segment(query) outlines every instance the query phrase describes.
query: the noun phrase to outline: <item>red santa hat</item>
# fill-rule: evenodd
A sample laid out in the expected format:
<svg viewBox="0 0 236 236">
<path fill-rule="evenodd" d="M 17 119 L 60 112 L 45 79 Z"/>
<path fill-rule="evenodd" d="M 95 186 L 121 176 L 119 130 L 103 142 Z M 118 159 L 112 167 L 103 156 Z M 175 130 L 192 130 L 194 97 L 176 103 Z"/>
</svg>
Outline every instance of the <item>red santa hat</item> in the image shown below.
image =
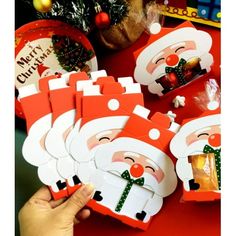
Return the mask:
<svg viewBox="0 0 236 236">
<path fill-rule="evenodd" d="M 160 52 L 171 45 L 179 42 L 188 41 L 194 41 L 196 45 L 196 49 L 203 53 L 209 52 L 212 44 L 212 39 L 210 35 L 206 32 L 197 29 L 189 22 L 184 22 L 184 23 L 175 28 L 162 28 L 160 32 L 155 35 L 151 35 L 148 41 L 144 47 L 136 51 L 134 55 L 136 59 L 136 66 L 134 74 L 134 77 L 136 81 L 144 85 L 149 85 L 149 80 L 145 77 L 146 71 L 146 67 L 151 59 Z"/>
<path fill-rule="evenodd" d="M 50 68 L 42 64 L 40 64 L 37 69 L 38 71 L 38 73 L 40 76 L 41 77 L 44 71 L 50 69 Z"/>
<path fill-rule="evenodd" d="M 132 113 L 134 107 L 138 104 L 143 105 L 143 95 L 141 91 L 140 85 L 135 83 L 129 84 L 123 86 L 118 82 L 109 82 L 107 83 L 85 87 L 83 91 L 83 95 L 84 95 L 82 103 L 82 109 L 83 107 L 82 116 L 83 116 L 82 125 L 90 121 L 104 117 L 122 116 L 126 116 Z"/>
<path fill-rule="evenodd" d="M 27 131 L 29 132 L 31 127 L 36 121 L 45 116 L 51 113 L 51 107 L 50 102 L 48 98 L 48 94 L 45 92 L 39 92 L 35 84 L 30 84 L 30 85 L 19 88 L 19 96 L 22 108 L 26 119 L 27 127 Z"/>
<path fill-rule="evenodd" d="M 144 105 L 143 95 L 139 84 L 127 82 L 122 84 L 118 82 L 108 82 L 103 84 L 88 86 L 83 89 L 82 108 L 82 117 L 81 128 L 79 132 L 78 137 L 77 143 L 81 143 L 80 147 L 77 145 L 71 145 L 71 153 L 73 157 L 84 161 L 88 161 L 88 155 L 89 151 L 90 150 L 86 149 L 87 145 L 87 139 L 100 132 L 113 129 L 122 129 L 124 126 L 129 116 L 132 112 L 134 108 L 137 104 Z M 83 149 L 79 148 L 83 145 Z"/>
<path fill-rule="evenodd" d="M 75 102 L 76 86 L 77 82 L 82 81 L 87 81 L 90 79 L 89 78 L 85 72 L 76 72 L 78 73 L 73 73 L 68 76 L 68 78 L 53 79 L 48 81 L 50 91 L 49 92 L 50 100 L 52 108 L 53 114 L 53 122 L 61 115 L 64 113 L 73 109 L 75 109 Z"/>
<path fill-rule="evenodd" d="M 117 138 L 124 137 L 128 137 L 132 139 L 133 146 L 139 146 L 138 149 L 146 156 L 156 163 L 159 163 L 159 152 L 165 153 L 169 153 L 169 144 L 171 140 L 175 134 L 172 130 L 172 123 L 170 118 L 167 114 L 163 114 L 157 111 L 149 120 L 148 118 L 149 112 L 151 111 L 141 106 L 137 105 L 134 110 L 132 114 L 128 120 L 122 132 L 118 136 Z M 143 151 L 140 150 L 143 149 Z"/>
<path fill-rule="evenodd" d="M 192 133 L 204 128 L 211 126 L 218 125 L 220 125 L 220 108 L 218 108 L 214 110 L 208 110 L 202 113 L 200 117 L 183 120 L 183 122 L 179 131 L 172 140 L 170 144 L 170 149 L 173 155 L 178 158 L 185 157 L 185 151 L 188 146 L 186 142 L 186 137 Z"/>
</svg>

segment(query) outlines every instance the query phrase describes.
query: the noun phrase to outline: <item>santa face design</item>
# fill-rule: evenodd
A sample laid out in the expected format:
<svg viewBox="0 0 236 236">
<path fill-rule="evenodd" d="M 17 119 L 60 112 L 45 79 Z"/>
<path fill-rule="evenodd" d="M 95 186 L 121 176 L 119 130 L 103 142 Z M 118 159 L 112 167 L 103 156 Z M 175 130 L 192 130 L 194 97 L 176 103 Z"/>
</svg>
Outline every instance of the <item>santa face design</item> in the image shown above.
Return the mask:
<svg viewBox="0 0 236 236">
<path fill-rule="evenodd" d="M 74 159 L 76 159 L 78 164 L 77 167 L 77 173 L 81 181 L 85 183 L 89 181 L 90 175 L 96 168 L 95 164 L 94 163 L 94 157 L 96 152 L 99 147 L 100 146 L 110 142 L 117 136 L 117 134 L 121 132 L 121 129 L 115 128 L 117 129 L 110 129 L 101 131 L 96 133 L 93 129 L 94 126 L 89 125 L 89 129 L 86 125 L 81 128 L 81 129 L 77 135 L 72 141 L 70 147 L 70 152 Z M 77 144 L 79 143 L 80 145 Z"/>
<path fill-rule="evenodd" d="M 45 140 L 47 133 L 51 126 L 51 114 L 49 114 L 36 121 L 31 127 L 28 134 L 23 146 L 22 151 L 24 157 L 29 163 L 38 167 L 38 175 L 41 181 L 45 184 L 51 187 L 54 193 L 60 192 L 62 190 L 64 191 L 66 187 L 65 179 L 60 176 L 57 170 L 57 162 L 47 151 L 45 145 Z"/>
<path fill-rule="evenodd" d="M 114 116 L 110 117 L 104 117 L 93 120 L 86 123 L 80 128 L 79 132 L 75 133 L 70 145 L 70 153 L 77 162 L 82 163 L 88 162 L 93 160 L 96 151 L 98 147 L 102 144 L 108 143 L 112 141 L 122 129 L 124 125 L 128 118 L 128 116 Z"/>
<path fill-rule="evenodd" d="M 117 135 L 117 134 L 121 132 L 121 129 L 110 129 L 112 130 L 108 130 L 100 132 L 88 138 L 87 142 L 87 146 L 89 150 L 90 150 L 97 146 L 101 144 L 104 144 L 112 141 Z"/>
<path fill-rule="evenodd" d="M 136 139 L 125 137 L 120 137 L 113 140 L 112 142 L 99 146 L 95 155 L 95 163 L 97 168 L 93 175 L 91 175 L 90 182 L 94 183 L 96 190 L 94 200 L 107 207 L 117 214 L 125 215 L 136 220 L 140 220 L 146 222 L 161 209 L 163 201 L 163 197 L 167 196 L 173 192 L 176 187 L 177 181 L 176 175 L 174 170 L 174 166 L 170 158 L 162 151 L 142 141 Z"/>
<path fill-rule="evenodd" d="M 62 69 L 52 70 L 53 69 L 48 69 L 46 70 L 40 75 L 42 78 L 50 75 L 54 75 L 61 76 L 63 74 L 68 72 Z"/>
<path fill-rule="evenodd" d="M 142 85 L 147 85 L 150 92 L 159 96 L 162 96 L 170 91 L 187 83 L 201 75 L 210 71 L 213 61 L 213 57 L 209 52 L 211 48 L 212 42 L 211 36 L 207 33 L 203 31 L 197 30 L 193 27 L 184 27 L 169 32 L 165 34 L 165 29 L 159 34 L 164 36 L 157 39 L 153 38 L 152 43 L 150 43 L 137 55 L 135 71 L 134 72 L 134 79 Z"/>
<path fill-rule="evenodd" d="M 156 86 L 159 84 L 162 88 L 162 94 L 166 93 L 174 88 L 178 87 L 182 85 L 180 82 L 178 77 L 179 75 L 174 72 L 167 73 L 167 68 L 174 68 L 178 66 L 178 64 L 184 61 L 185 65 L 183 66 L 184 70 L 182 71 L 185 81 L 183 84 L 192 80 L 194 76 L 198 74 L 203 73 L 203 71 L 200 65 L 201 57 L 202 52 L 197 49 L 194 41 L 184 41 L 171 45 L 155 55 L 149 62 L 146 68 L 146 79 L 150 80 L 148 88 L 151 93 L 156 93 Z M 204 53 L 204 58 L 206 55 Z"/>
<path fill-rule="evenodd" d="M 214 174 L 216 181 L 213 182 L 219 183 L 217 189 L 221 189 L 221 131 L 219 119 L 219 115 L 211 115 L 213 116 L 208 116 L 197 119 L 190 122 L 186 123 L 172 140 L 170 146 L 172 152 L 178 159 L 176 166 L 177 173 L 180 178 L 183 182 L 185 191 L 196 190 L 204 190 L 208 189 L 213 178 L 209 175 L 203 173 L 216 173 Z M 209 160 L 213 160 L 211 167 Z M 193 130 L 188 133 L 188 129 Z M 199 129 L 195 130 L 198 125 Z"/>
<path fill-rule="evenodd" d="M 146 68 L 147 71 L 151 76 L 156 69 L 157 68 L 159 68 L 159 66 L 163 66 L 164 64 L 167 66 L 173 66 L 177 65 L 181 57 L 181 54 L 186 51 L 189 50 L 196 50 L 196 46 L 194 42 L 195 41 L 185 41 L 171 45 L 163 50 L 163 51 L 157 53 L 149 62 Z"/>
<path fill-rule="evenodd" d="M 221 130 L 220 125 L 215 125 L 207 127 L 193 132 L 186 137 L 186 146 L 187 144 L 186 154 L 191 155 L 202 153 L 203 150 L 205 145 L 208 145 L 214 148 L 219 148 L 221 145 Z"/>
<path fill-rule="evenodd" d="M 117 152 L 113 154 L 112 161 L 113 163 L 116 162 L 126 163 L 128 165 L 127 168 L 129 171 L 132 177 L 137 178 L 141 178 L 144 174 L 148 174 L 154 177 L 159 184 L 162 181 L 164 177 L 164 173 L 162 169 L 156 164 L 151 160 L 143 155 L 136 153 L 132 152 L 128 152 L 120 151 L 122 152 Z"/>
</svg>

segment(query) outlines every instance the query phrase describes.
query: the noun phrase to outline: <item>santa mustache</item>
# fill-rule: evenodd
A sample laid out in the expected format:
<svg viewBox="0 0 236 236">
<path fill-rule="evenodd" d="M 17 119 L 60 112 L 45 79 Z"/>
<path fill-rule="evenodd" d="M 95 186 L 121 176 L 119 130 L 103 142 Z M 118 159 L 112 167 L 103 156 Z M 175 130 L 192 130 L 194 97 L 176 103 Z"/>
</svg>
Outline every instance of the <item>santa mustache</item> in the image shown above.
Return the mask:
<svg viewBox="0 0 236 236">
<path fill-rule="evenodd" d="M 198 140 L 200 141 L 195 141 L 195 142 L 191 144 L 186 148 L 185 155 L 186 156 L 201 154 L 203 153 L 203 150 L 205 145 L 209 145 L 208 140 Z"/>
<path fill-rule="evenodd" d="M 152 74 L 150 76 L 150 80 L 151 82 L 155 82 L 158 79 L 165 75 L 166 75 L 165 69 L 169 66 L 165 63 L 164 63 L 157 67 L 156 67 Z M 188 50 L 178 55 L 179 59 L 183 59 L 187 61 L 194 57 L 196 57 L 201 58 L 202 54 L 202 52 L 198 50 Z"/>
<path fill-rule="evenodd" d="M 152 174 L 146 173 L 144 172 L 142 176 L 138 177 L 140 178 L 144 178 L 144 187 L 156 193 L 157 195 L 159 192 L 159 184 L 156 179 L 156 178 L 151 175 Z M 132 167 L 128 164 L 123 162 L 112 162 L 106 167 L 106 171 L 110 172 L 119 176 L 121 176 L 122 173 L 127 170 L 129 171 L 130 167 Z M 130 177 L 133 178 L 131 174 L 130 173 Z"/>
</svg>

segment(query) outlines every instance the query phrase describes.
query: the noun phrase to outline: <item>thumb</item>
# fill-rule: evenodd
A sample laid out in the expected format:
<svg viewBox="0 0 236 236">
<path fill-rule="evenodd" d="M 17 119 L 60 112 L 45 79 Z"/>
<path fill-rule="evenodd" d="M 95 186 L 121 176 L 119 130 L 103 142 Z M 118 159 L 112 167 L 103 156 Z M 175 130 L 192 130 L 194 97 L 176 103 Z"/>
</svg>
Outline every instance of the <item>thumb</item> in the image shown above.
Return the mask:
<svg viewBox="0 0 236 236">
<path fill-rule="evenodd" d="M 71 216 L 73 220 L 74 218 L 78 212 L 82 209 L 91 198 L 93 193 L 94 187 L 92 184 L 85 184 L 87 185 L 82 185 L 64 204 L 63 202 L 64 208 L 64 212 L 65 214 Z"/>
</svg>

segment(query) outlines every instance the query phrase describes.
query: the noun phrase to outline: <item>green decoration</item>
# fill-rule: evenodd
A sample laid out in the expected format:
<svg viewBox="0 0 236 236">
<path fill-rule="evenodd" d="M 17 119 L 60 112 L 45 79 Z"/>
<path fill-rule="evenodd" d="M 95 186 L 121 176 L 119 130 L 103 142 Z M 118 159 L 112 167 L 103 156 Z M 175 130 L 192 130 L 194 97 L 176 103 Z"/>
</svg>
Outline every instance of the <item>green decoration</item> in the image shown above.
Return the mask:
<svg viewBox="0 0 236 236">
<path fill-rule="evenodd" d="M 185 61 L 182 57 L 182 60 L 181 58 L 177 66 L 173 67 L 167 67 L 166 66 L 165 71 L 167 74 L 172 72 L 176 73 L 177 79 L 178 77 L 179 84 L 180 86 L 185 84 L 187 83 L 184 78 L 185 74 L 184 76 L 183 69 L 183 65 L 187 64 L 186 63 L 186 59 Z"/>
<path fill-rule="evenodd" d="M 133 185 L 133 184 L 137 184 L 138 185 L 143 186 L 144 182 L 144 178 L 143 177 L 138 179 L 133 179 L 131 178 L 128 170 L 127 170 L 122 173 L 121 177 L 127 180 L 128 180 L 128 182 L 125 188 L 117 205 L 115 209 L 116 212 L 120 212 L 129 193 Z"/>
<path fill-rule="evenodd" d="M 217 149 L 213 149 L 211 146 L 207 145 L 205 145 L 203 151 L 203 152 L 207 154 L 210 153 L 214 153 L 215 157 L 215 161 L 216 165 L 217 176 L 219 188 L 220 191 L 221 189 L 221 148 Z"/>
<path fill-rule="evenodd" d="M 67 36 L 53 35 L 52 38 L 52 42 L 55 54 L 60 64 L 63 69 L 69 72 L 74 70 L 79 71 L 77 70 L 88 72 L 89 70 L 89 66 L 85 64 L 88 61 L 92 58 L 94 54 L 92 50 L 88 50 L 79 42 L 75 41 Z"/>
<path fill-rule="evenodd" d="M 82 32 L 90 32 L 95 25 L 94 20 L 97 13 L 95 9 L 96 4 L 100 5 L 103 12 L 106 12 L 109 16 L 111 21 L 111 25 L 114 25 L 120 23 L 124 17 L 128 14 L 128 3 L 124 0 L 54 0 L 50 11 L 45 13 L 40 12 L 36 12 L 38 18 L 43 19 L 52 19 L 61 20 L 67 23 L 79 28 Z M 32 0 L 21 0 L 29 5 L 34 9 Z"/>
</svg>

